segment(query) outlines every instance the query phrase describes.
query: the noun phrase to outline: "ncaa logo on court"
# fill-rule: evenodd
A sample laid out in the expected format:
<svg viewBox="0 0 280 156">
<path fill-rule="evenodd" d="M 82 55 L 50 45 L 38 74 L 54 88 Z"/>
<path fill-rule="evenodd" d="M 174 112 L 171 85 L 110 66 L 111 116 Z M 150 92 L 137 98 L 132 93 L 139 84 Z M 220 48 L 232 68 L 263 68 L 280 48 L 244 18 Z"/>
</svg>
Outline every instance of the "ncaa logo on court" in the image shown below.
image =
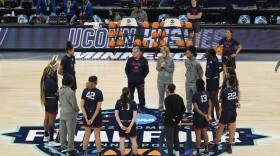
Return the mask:
<svg viewBox="0 0 280 156">
<path fill-rule="evenodd" d="M 163 118 L 158 119 L 154 116 L 158 113 L 158 109 L 147 109 L 145 114 L 138 114 L 137 119 L 137 133 L 138 155 L 143 156 L 167 156 L 167 146 L 165 140 L 164 133 Z M 19 126 L 15 132 L 4 133 L 0 135 L 12 137 L 12 143 L 19 144 L 28 144 L 33 146 L 40 151 L 38 153 L 43 153 L 54 156 L 61 156 L 66 155 L 62 153 L 60 148 L 49 147 L 47 142 L 43 142 L 44 130 L 43 125 L 39 126 Z M 118 149 L 119 144 L 118 125 L 114 116 L 114 109 L 102 110 L 103 120 L 103 125 L 101 129 L 102 153 L 106 156 L 119 156 L 120 154 Z M 180 140 L 179 149 L 181 156 L 189 156 L 196 153 L 195 137 L 195 133 L 190 122 L 185 117 L 180 127 L 179 136 Z M 235 135 L 234 150 L 238 150 L 239 146 L 255 146 L 255 140 L 263 138 L 267 138 L 267 136 L 254 134 L 254 130 L 250 128 L 237 128 Z M 82 142 L 85 131 L 81 121 L 79 120 L 76 128 L 75 139 L 75 148 L 81 152 L 82 152 Z M 91 134 L 90 140 L 87 152 L 90 155 L 96 155 L 95 142 L 94 134 Z M 226 144 L 228 137 L 228 133 L 226 132 L 222 135 L 220 147 L 221 154 L 225 152 Z M 208 129 L 209 142 L 212 142 L 216 133 L 217 127 L 212 125 Z M 131 145 L 128 141 L 126 148 L 126 154 L 131 154 Z M 54 137 L 59 142 L 59 133 L 57 132 Z M 209 152 L 210 156 L 218 155 L 213 152 Z M 59 119 L 58 118 L 55 123 L 59 127 Z M 78 117 L 80 119 L 83 117 L 81 112 Z M 203 152 L 203 140 L 201 150 Z M 82 155 L 81 153 L 76 155 Z M 21 154 L 19 150 L 19 155 Z"/>
</svg>

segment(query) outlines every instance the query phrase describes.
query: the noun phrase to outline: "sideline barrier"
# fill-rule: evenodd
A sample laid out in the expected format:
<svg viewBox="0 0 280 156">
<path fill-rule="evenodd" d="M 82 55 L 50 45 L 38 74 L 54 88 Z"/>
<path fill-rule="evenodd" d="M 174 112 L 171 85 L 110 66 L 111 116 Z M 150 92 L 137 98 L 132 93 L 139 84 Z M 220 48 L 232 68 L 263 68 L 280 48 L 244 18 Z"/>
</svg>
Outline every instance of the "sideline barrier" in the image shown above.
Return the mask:
<svg viewBox="0 0 280 156">
<path fill-rule="evenodd" d="M 108 47 L 108 28 L 103 28 L 96 30 L 92 28 L 57 28 L 53 27 L 45 28 L 0 28 L 0 50 L 13 50 L 18 51 L 34 49 L 39 50 L 64 50 L 66 41 L 68 40 L 72 41 L 74 48 L 87 51 L 112 51 L 112 48 Z M 233 37 L 241 43 L 243 47 L 243 51 L 249 50 L 276 51 L 280 52 L 280 46 L 279 42 L 280 38 L 280 29 L 233 29 Z M 199 34 L 199 49 L 206 49 L 215 46 L 225 35 L 225 29 L 202 28 Z M 166 29 L 167 34 L 172 34 L 171 36 L 163 37 L 169 47 L 175 51 L 184 51 L 185 48 L 181 48 L 176 45 L 177 40 L 179 40 L 181 35 L 181 29 Z M 129 49 L 133 47 L 134 36 L 128 35 L 124 35 L 122 38 L 126 44 L 124 46 L 116 47 L 115 50 Z M 152 44 L 153 38 L 152 40 L 151 34 L 155 31 L 159 31 L 161 30 L 149 29 L 145 29 L 144 32 L 145 38 L 149 43 L 148 49 L 153 51 Z M 137 29 L 135 28 L 123 28 L 124 34 L 137 34 Z M 189 32 L 185 31 L 185 36 L 187 36 Z"/>
</svg>

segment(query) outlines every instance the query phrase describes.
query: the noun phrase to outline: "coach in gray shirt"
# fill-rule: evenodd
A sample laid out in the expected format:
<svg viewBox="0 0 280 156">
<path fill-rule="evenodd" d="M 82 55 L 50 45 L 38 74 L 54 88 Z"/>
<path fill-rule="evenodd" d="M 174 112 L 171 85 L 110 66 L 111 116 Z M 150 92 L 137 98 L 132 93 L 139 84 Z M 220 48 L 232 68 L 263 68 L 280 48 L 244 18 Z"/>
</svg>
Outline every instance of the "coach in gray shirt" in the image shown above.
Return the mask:
<svg viewBox="0 0 280 156">
<path fill-rule="evenodd" d="M 164 46 L 160 49 L 162 56 L 158 57 L 156 69 L 158 71 L 157 84 L 159 96 L 159 108 L 158 106 L 159 112 L 159 116 L 161 116 L 161 115 L 164 110 L 163 101 L 164 103 L 164 94 L 166 93 L 168 85 L 173 83 L 174 64 L 174 62 L 173 58 L 169 56 L 170 52 L 170 50 L 168 47 Z"/>
<path fill-rule="evenodd" d="M 136 4 L 134 7 L 134 11 L 132 11 L 131 16 L 132 18 L 136 18 L 137 24 L 140 25 L 141 25 L 142 22 L 147 21 L 148 21 L 148 17 L 146 12 L 142 9 L 140 4 Z"/>
<path fill-rule="evenodd" d="M 79 110 L 79 106 L 78 108 L 75 92 L 69 87 L 71 87 L 74 81 L 74 77 L 71 75 L 67 75 L 64 80 L 63 82 L 63 86 L 60 88 L 59 93 L 59 99 L 61 108 L 60 111 L 60 137 L 61 147 L 62 151 L 63 151 L 67 152 L 67 156 L 69 154 L 73 154 L 77 153 L 77 151 L 74 146 L 74 139 L 76 128 L 77 121 L 77 117 Z M 68 139 L 68 144 L 67 145 L 67 141 Z M 66 138 L 67 136 L 68 138 L 67 140 Z"/>
</svg>

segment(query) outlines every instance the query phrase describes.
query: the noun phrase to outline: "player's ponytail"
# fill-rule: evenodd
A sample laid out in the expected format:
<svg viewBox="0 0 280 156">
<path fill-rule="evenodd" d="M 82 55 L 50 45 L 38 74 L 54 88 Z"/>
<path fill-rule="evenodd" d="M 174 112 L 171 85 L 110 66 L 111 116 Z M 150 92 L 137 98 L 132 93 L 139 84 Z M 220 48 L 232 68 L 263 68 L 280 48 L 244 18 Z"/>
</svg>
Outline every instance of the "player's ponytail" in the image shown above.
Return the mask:
<svg viewBox="0 0 280 156">
<path fill-rule="evenodd" d="M 233 76 L 235 84 L 236 84 L 236 88 L 237 87 L 239 86 L 239 82 L 237 78 L 237 75 L 235 69 L 230 69 L 232 68 L 228 69 L 229 77 L 232 76 Z"/>
<path fill-rule="evenodd" d="M 130 91 L 128 87 L 124 87 L 122 90 L 122 94 L 120 98 L 123 108 L 125 111 L 128 107 L 128 103 L 130 103 L 130 99 L 129 94 L 130 96 Z"/>
<path fill-rule="evenodd" d="M 40 93 L 41 105 L 44 106 L 45 106 L 45 78 L 47 77 L 51 77 L 53 73 L 53 70 L 51 66 L 49 64 L 48 66 L 44 68 L 43 74 L 41 78 L 40 85 Z"/>
</svg>

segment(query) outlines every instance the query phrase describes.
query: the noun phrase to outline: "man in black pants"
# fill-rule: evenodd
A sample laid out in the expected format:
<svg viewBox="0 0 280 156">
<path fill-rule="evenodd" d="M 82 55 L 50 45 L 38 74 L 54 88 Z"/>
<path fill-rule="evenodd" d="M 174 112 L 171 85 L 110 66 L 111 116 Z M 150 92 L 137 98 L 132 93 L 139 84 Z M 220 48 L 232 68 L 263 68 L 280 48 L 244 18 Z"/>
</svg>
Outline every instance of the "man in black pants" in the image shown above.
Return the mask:
<svg viewBox="0 0 280 156">
<path fill-rule="evenodd" d="M 138 46 L 137 46 L 132 49 L 132 51 L 133 57 L 130 57 L 127 61 L 126 65 L 125 70 L 128 80 L 128 88 L 130 89 L 131 95 L 131 99 L 134 100 L 134 94 L 135 88 L 137 89 L 139 101 L 138 110 L 139 113 L 145 113 L 144 108 L 145 108 L 145 104 L 144 83 L 145 77 L 148 75 L 149 71 L 149 67 L 148 62 L 146 58 L 142 56 L 140 49 Z"/>
<path fill-rule="evenodd" d="M 176 86 L 173 84 L 169 84 L 167 89 L 168 95 L 165 99 L 164 102 L 166 110 L 165 115 L 164 123 L 165 131 L 165 135 L 168 148 L 168 154 L 169 156 L 173 156 L 173 148 L 174 148 L 176 152 L 176 156 L 179 156 L 179 126 L 178 124 L 181 120 L 186 109 L 183 100 L 183 98 L 179 96 L 180 95 L 174 93 Z"/>
</svg>

